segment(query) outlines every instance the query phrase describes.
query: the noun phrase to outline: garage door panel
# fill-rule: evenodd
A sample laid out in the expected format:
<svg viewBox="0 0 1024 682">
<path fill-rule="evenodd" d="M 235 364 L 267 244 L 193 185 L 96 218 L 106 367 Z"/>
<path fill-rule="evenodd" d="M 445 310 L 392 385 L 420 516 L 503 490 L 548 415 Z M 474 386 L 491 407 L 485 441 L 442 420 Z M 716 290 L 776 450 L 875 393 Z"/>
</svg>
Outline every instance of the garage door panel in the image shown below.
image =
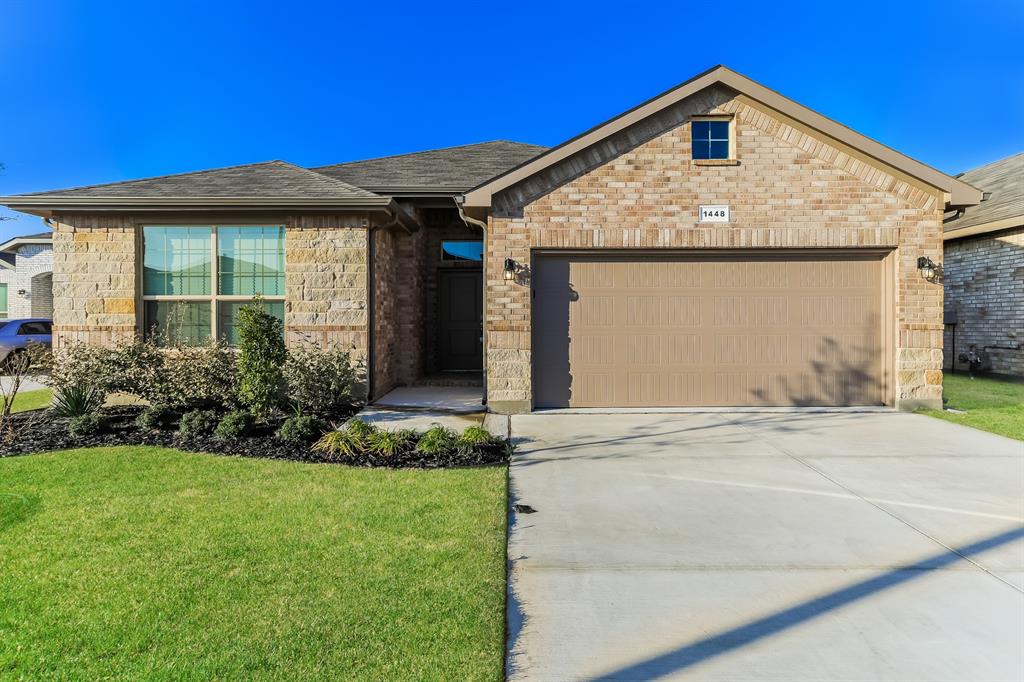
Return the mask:
<svg viewBox="0 0 1024 682">
<path fill-rule="evenodd" d="M 883 345 L 881 256 L 683 256 L 539 256 L 534 271 L 534 369 L 535 403 L 538 407 L 591 406 L 792 405 L 880 404 Z"/>
</svg>

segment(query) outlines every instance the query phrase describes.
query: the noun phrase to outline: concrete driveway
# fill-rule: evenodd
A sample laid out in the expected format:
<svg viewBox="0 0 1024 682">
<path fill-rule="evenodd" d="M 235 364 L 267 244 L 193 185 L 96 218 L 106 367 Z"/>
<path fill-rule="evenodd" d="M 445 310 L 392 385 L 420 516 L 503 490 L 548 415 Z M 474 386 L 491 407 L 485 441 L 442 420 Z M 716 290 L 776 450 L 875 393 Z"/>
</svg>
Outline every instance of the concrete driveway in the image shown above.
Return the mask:
<svg viewBox="0 0 1024 682">
<path fill-rule="evenodd" d="M 532 506 L 536 513 L 513 512 L 510 539 L 509 674 L 514 679 L 544 680 L 669 678 L 715 680 L 1022 680 L 1024 669 L 1024 443 L 921 416 L 883 411 L 814 413 L 537 414 L 511 418 L 512 435 L 522 442 L 511 467 L 513 503 Z"/>
</svg>

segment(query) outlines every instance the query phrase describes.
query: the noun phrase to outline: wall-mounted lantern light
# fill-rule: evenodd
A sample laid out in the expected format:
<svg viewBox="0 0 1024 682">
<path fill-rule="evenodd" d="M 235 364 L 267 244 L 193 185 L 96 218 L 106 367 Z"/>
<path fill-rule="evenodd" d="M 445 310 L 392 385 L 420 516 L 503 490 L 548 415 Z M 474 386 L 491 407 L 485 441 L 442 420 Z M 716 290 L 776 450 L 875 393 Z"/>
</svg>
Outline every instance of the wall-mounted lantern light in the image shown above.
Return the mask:
<svg viewBox="0 0 1024 682">
<path fill-rule="evenodd" d="M 516 268 L 516 264 L 514 260 L 510 258 L 505 259 L 503 274 L 504 280 L 509 281 L 514 280 L 515 276 Z"/>
<path fill-rule="evenodd" d="M 28 292 L 24 289 L 19 289 L 17 293 L 20 296 L 25 296 L 27 293 Z"/>
<path fill-rule="evenodd" d="M 918 258 L 917 263 L 917 267 L 921 276 L 927 281 L 931 282 L 935 280 L 938 274 L 938 267 L 929 257 L 923 256 Z"/>
</svg>

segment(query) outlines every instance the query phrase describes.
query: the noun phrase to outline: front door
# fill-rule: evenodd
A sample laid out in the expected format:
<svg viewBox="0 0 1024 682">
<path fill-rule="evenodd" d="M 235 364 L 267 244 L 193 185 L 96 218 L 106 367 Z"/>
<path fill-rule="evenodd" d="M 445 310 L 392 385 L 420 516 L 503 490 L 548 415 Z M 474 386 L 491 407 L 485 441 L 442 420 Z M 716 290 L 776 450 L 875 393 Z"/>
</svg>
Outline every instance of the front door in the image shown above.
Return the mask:
<svg viewBox="0 0 1024 682">
<path fill-rule="evenodd" d="M 482 369 L 482 271 L 454 270 L 440 272 L 440 345 L 440 369 L 444 371 L 478 371 Z"/>
</svg>

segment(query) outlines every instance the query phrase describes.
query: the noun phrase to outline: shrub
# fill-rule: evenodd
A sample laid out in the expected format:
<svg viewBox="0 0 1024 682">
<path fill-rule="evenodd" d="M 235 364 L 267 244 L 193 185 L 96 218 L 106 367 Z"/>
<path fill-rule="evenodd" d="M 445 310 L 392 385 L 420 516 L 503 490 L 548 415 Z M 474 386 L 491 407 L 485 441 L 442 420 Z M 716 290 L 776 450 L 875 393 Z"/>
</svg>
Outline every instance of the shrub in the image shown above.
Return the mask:
<svg viewBox="0 0 1024 682">
<path fill-rule="evenodd" d="M 456 448 L 459 454 L 464 455 L 471 455 L 478 446 L 489 445 L 498 441 L 489 431 L 480 426 L 471 426 L 466 428 L 458 438 Z"/>
<path fill-rule="evenodd" d="M 416 445 L 416 450 L 423 454 L 435 456 L 448 454 L 457 448 L 458 436 L 453 430 L 438 424 L 434 424 L 431 428 L 426 431 L 420 438 Z"/>
<path fill-rule="evenodd" d="M 229 409 L 237 405 L 237 371 L 235 354 L 225 343 L 212 341 L 204 345 L 194 346 L 177 346 L 163 351 L 163 372 L 155 391 L 155 401 L 182 411 L 197 409 Z"/>
<path fill-rule="evenodd" d="M 282 369 L 287 357 L 281 320 L 267 312 L 257 297 L 252 304 L 242 307 L 238 314 L 239 353 L 238 362 L 238 376 L 239 380 L 238 395 L 241 403 L 247 407 L 256 419 L 266 422 L 276 412 L 280 405 L 285 384 Z"/>
<path fill-rule="evenodd" d="M 324 350 L 312 348 L 290 349 L 283 371 L 291 404 L 297 413 L 317 416 L 329 419 L 348 415 L 359 405 L 365 393 L 364 370 L 360 363 L 354 363 L 349 352 L 341 349 Z"/>
<path fill-rule="evenodd" d="M 399 430 L 395 431 L 379 430 L 369 435 L 367 439 L 368 449 L 374 454 L 384 457 L 392 457 L 408 449 L 414 448 L 418 438 L 417 434 L 410 430 Z"/>
<path fill-rule="evenodd" d="M 182 415 L 179 427 L 179 434 L 186 437 L 191 437 L 211 434 L 217 428 L 219 420 L 216 412 L 209 410 L 192 410 Z"/>
<path fill-rule="evenodd" d="M 243 437 L 249 433 L 253 424 L 253 418 L 250 413 L 243 411 L 235 411 L 229 413 L 223 417 L 217 426 L 214 432 L 217 437 L 224 439 L 235 439 Z"/>
<path fill-rule="evenodd" d="M 74 383 L 72 384 L 63 384 L 54 388 L 53 393 L 53 409 L 56 415 L 62 417 L 78 417 L 98 411 L 104 402 L 104 395 L 95 385 Z"/>
<path fill-rule="evenodd" d="M 88 413 L 73 417 L 69 422 L 67 427 L 69 435 L 76 438 L 86 437 L 100 433 L 103 429 L 105 425 L 105 421 L 98 413 Z"/>
<path fill-rule="evenodd" d="M 177 412 L 172 408 L 166 405 L 153 405 L 146 408 L 140 413 L 136 419 L 136 423 L 140 428 L 152 430 L 170 427 L 174 422 L 177 416 Z"/>
<path fill-rule="evenodd" d="M 311 442 L 318 439 L 326 430 L 326 425 L 317 417 L 306 415 L 298 415 L 285 420 L 281 426 L 277 437 L 284 441 L 298 444 Z"/>
<path fill-rule="evenodd" d="M 47 383 L 56 391 L 65 386 L 85 385 L 92 386 L 104 393 L 109 392 L 112 381 L 112 357 L 115 351 L 111 348 L 96 346 L 75 342 L 53 352 L 51 372 Z"/>
</svg>

